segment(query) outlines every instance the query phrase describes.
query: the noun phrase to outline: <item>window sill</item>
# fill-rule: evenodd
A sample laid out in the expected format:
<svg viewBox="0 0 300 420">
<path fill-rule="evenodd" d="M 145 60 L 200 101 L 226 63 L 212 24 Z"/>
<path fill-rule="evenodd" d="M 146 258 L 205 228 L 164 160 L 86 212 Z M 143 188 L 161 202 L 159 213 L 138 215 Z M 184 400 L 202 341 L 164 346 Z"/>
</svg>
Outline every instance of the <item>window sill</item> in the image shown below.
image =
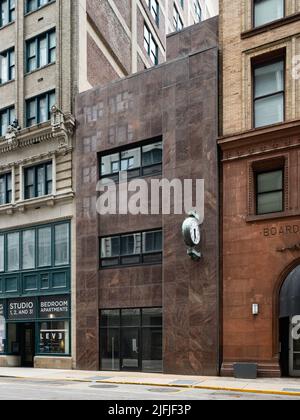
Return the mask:
<svg viewBox="0 0 300 420">
<path fill-rule="evenodd" d="M 24 16 L 27 17 L 47 7 L 55 3 L 56 0 L 53 0 L 48 3 L 32 11 L 28 12 L 25 13 Z"/>
<path fill-rule="evenodd" d="M 100 272 L 104 271 L 113 270 L 119 270 L 131 268 L 149 267 L 152 266 L 162 266 L 163 262 L 163 259 L 162 261 L 149 263 L 143 263 L 128 265 L 121 265 L 106 267 L 100 267 Z"/>
<path fill-rule="evenodd" d="M 0 31 L 9 27 L 15 24 L 15 21 L 11 21 L 13 22 L 10 22 L 0 27 Z"/>
<path fill-rule="evenodd" d="M 32 75 L 38 72 L 48 68 L 52 66 L 56 65 L 56 62 L 52 62 L 54 63 L 50 63 L 46 65 L 35 69 L 31 71 L 25 73 L 25 77 Z"/>
<path fill-rule="evenodd" d="M 272 213 L 263 215 L 259 215 L 247 216 L 245 220 L 246 220 L 246 223 L 251 223 L 265 221 L 269 221 L 279 219 L 287 218 L 291 218 L 296 216 L 300 216 L 300 210 L 295 210 L 297 211 L 286 211 L 278 213 Z"/>
<path fill-rule="evenodd" d="M 275 29 L 288 24 L 296 22 L 300 19 L 300 12 L 299 12 L 274 21 L 258 27 L 253 28 L 242 33 L 241 35 L 241 39 L 245 39 L 264 33 L 273 29 Z"/>
<path fill-rule="evenodd" d="M 4 83 L 0 83 L 0 88 L 1 88 L 10 84 L 14 83 L 15 81 L 15 79 L 11 80 L 10 80 Z"/>
</svg>

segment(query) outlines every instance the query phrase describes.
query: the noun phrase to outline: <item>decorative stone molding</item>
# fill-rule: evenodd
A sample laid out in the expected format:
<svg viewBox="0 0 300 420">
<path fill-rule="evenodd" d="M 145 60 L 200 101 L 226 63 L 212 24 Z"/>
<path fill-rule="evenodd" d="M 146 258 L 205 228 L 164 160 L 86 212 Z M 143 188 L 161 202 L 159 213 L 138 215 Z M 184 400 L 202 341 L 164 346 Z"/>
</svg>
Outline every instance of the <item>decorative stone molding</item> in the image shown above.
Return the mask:
<svg viewBox="0 0 300 420">
<path fill-rule="evenodd" d="M 51 120 L 42 124 L 21 130 L 18 129 L 18 127 L 10 126 L 7 131 L 6 137 L 2 137 L 2 142 L 0 138 L 0 154 L 6 154 L 14 151 L 20 149 L 44 142 L 49 142 L 58 141 L 58 151 L 63 152 L 67 152 L 72 146 L 72 138 L 75 128 L 75 118 L 70 114 L 63 114 L 57 107 L 53 107 L 51 111 Z"/>
</svg>

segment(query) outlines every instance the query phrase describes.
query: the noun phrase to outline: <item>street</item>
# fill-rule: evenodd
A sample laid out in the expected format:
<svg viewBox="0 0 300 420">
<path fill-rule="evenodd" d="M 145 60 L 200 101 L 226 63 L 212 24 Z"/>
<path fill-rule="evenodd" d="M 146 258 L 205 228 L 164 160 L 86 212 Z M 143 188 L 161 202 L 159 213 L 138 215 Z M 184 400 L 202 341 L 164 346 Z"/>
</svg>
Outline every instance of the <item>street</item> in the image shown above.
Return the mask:
<svg viewBox="0 0 300 420">
<path fill-rule="evenodd" d="M 60 381 L 50 380 L 0 378 L 0 400 L 107 400 L 121 401 L 132 400 L 160 400 L 164 401 L 169 400 L 263 400 L 300 400 L 300 398 L 276 395 L 246 394 L 221 391 L 198 390 L 194 389 L 143 386 L 131 385 L 122 385 L 102 384 L 90 382 Z"/>
</svg>

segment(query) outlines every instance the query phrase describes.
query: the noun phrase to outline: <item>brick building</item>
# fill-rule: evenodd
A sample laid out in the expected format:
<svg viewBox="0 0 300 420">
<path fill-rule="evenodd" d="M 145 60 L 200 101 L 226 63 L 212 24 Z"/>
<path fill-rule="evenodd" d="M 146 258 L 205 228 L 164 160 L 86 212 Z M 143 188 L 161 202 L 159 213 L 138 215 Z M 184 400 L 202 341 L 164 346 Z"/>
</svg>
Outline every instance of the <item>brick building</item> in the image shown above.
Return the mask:
<svg viewBox="0 0 300 420">
<path fill-rule="evenodd" d="M 105 370 L 133 370 L 151 372 L 215 375 L 219 372 L 219 339 L 218 212 L 217 146 L 218 110 L 218 18 L 213 18 L 169 37 L 167 42 L 169 62 L 113 83 L 84 92 L 78 97 L 76 116 L 78 122 L 76 155 L 77 223 L 77 310 L 77 365 L 80 369 Z M 152 179 L 205 179 L 205 218 L 202 230 L 201 261 L 194 261 L 189 257 L 182 237 L 181 228 L 185 215 L 164 215 L 98 214 L 96 210 L 98 180 L 104 178 L 118 178 L 121 168 L 138 181 L 143 179 L 150 183 Z"/>
<path fill-rule="evenodd" d="M 246 2 L 225 0 L 221 2 L 220 23 L 220 46 L 223 62 L 223 101 L 222 136 L 219 140 L 222 156 L 223 220 L 223 334 L 222 352 L 223 356 L 222 375 L 231 375 L 236 362 L 249 362 L 257 365 L 259 376 L 300 375 L 299 342 L 291 339 L 292 318 L 299 313 L 298 302 L 300 278 L 299 271 L 300 257 L 299 250 L 300 214 L 299 191 L 300 175 L 299 171 L 300 139 L 299 79 L 295 65 L 300 52 L 299 31 L 300 8 L 299 3 L 291 0 L 253 1 Z"/>
</svg>

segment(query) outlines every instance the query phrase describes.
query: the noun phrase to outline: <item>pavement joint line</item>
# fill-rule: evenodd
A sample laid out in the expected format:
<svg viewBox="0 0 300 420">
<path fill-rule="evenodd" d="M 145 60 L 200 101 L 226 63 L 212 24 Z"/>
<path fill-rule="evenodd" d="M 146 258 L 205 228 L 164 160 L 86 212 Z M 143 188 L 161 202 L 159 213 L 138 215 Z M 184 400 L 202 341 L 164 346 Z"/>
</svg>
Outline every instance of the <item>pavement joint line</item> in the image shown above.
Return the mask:
<svg viewBox="0 0 300 420">
<path fill-rule="evenodd" d="M 142 382 L 121 381 L 117 381 L 97 380 L 96 383 L 110 384 L 117 385 L 133 385 L 140 386 L 163 387 L 176 388 L 195 389 L 217 391 L 222 391 L 240 393 L 266 395 L 293 396 L 300 397 L 300 392 L 292 392 L 276 390 L 262 390 L 252 389 L 238 388 L 224 387 L 197 385 L 193 385 L 161 384 Z M 65 382 L 72 382 L 91 383 L 95 382 L 91 380 L 74 378 L 75 379 L 67 378 L 68 379 L 60 378 L 51 378 L 12 376 L 13 375 L 8 376 L 2 375 L 0 378 L 24 380 L 58 381 Z"/>
</svg>

